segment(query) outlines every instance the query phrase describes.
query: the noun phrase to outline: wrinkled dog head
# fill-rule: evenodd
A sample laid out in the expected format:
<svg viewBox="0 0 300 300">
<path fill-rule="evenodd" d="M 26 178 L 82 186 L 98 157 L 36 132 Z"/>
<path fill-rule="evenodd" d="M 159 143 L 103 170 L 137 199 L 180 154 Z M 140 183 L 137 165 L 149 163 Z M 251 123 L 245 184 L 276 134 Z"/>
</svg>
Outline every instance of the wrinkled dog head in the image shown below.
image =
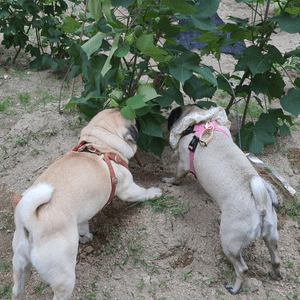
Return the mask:
<svg viewBox="0 0 300 300">
<path fill-rule="evenodd" d="M 93 143 L 97 145 L 102 145 L 111 147 L 123 154 L 128 160 L 133 156 L 137 149 L 137 142 L 140 132 L 140 127 L 138 123 L 135 119 L 131 120 L 125 119 L 121 114 L 120 109 L 105 109 L 96 115 L 82 131 L 80 141 L 85 141 L 89 143 Z"/>
<path fill-rule="evenodd" d="M 196 104 L 192 104 L 190 105 L 186 105 L 184 109 L 180 106 L 172 110 L 168 119 L 168 129 L 169 131 L 177 120 L 182 118 L 191 113 L 198 111 L 204 111 L 206 110 Z"/>
</svg>

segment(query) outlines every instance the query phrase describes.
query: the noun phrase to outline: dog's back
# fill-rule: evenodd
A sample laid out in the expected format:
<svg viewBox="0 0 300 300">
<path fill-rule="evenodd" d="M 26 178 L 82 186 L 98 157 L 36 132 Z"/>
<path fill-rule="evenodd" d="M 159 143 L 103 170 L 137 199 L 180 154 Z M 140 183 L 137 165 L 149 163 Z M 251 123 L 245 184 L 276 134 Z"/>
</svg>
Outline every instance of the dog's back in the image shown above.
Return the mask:
<svg viewBox="0 0 300 300">
<path fill-rule="evenodd" d="M 220 206 L 221 210 L 227 201 L 239 201 L 241 194 L 247 191 L 250 193 L 250 182 L 252 177 L 258 175 L 256 171 L 244 154 L 234 143 L 234 142 L 222 133 L 218 132 L 214 132 L 213 138 L 206 148 L 199 144 L 195 152 L 194 165 L 198 180 L 208 193 L 217 201 Z M 218 200 L 222 198 L 222 202 Z"/>
</svg>

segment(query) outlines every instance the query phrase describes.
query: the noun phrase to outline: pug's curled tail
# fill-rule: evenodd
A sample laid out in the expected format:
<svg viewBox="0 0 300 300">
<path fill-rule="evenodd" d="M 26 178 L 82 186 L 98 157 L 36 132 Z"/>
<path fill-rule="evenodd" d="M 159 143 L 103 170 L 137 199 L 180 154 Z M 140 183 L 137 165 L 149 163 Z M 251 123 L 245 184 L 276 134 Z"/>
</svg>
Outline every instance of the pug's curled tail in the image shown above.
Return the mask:
<svg viewBox="0 0 300 300">
<path fill-rule="evenodd" d="M 271 209 L 271 205 L 272 205 L 277 209 L 279 209 L 278 199 L 277 196 L 270 185 L 266 182 L 259 176 L 254 176 L 251 180 L 251 190 L 255 200 L 258 211 L 262 216 L 265 216 L 267 212 Z"/>
<path fill-rule="evenodd" d="M 38 208 L 42 205 L 48 203 L 51 199 L 54 188 L 49 185 L 50 184 L 41 183 L 34 187 L 27 192 L 22 198 L 17 208 L 16 221 L 16 226 L 20 221 L 23 226 L 25 231 L 29 231 L 30 232 L 33 227 L 38 226 L 37 221 L 38 223 Z"/>
</svg>

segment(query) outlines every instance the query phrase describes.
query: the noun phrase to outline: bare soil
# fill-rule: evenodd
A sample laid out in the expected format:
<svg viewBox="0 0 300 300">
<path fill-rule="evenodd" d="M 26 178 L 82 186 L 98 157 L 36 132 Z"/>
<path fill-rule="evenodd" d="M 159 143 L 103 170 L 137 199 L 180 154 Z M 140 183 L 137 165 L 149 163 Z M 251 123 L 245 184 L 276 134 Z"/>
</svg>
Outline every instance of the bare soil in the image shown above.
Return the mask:
<svg viewBox="0 0 300 300">
<path fill-rule="evenodd" d="M 171 149 L 167 146 L 161 158 L 149 153 L 138 151 L 139 157 L 146 166 L 140 166 L 134 158 L 130 164 L 130 169 L 136 182 L 145 187 L 158 186 L 163 189 L 165 198 L 153 205 L 139 205 L 133 206 L 116 198 L 90 221 L 90 229 L 94 236 L 93 241 L 85 245 L 80 245 L 76 269 L 76 284 L 71 300 L 84 299 L 170 299 L 185 300 L 208 299 L 257 299 L 300 299 L 300 235 L 296 209 L 299 204 L 299 198 L 290 196 L 280 184 L 270 174 L 262 175 L 274 188 L 277 192 L 282 209 L 278 212 L 279 224 L 279 251 L 283 281 L 275 282 L 269 279 L 270 257 L 262 240 L 256 240 L 245 251 L 243 256 L 249 268 L 248 277 L 241 294 L 233 296 L 226 291 L 223 283 L 236 279 L 232 266 L 223 254 L 219 237 L 220 210 L 193 177 L 187 176 L 178 187 L 160 182 L 162 177 L 172 176 L 176 169 L 177 159 L 173 158 Z M 19 57 L 15 65 L 5 64 L 6 58 L 14 53 L 13 49 L 7 50 L 0 45 L 0 104 L 9 103 L 0 113 L 0 242 L 0 299 L 10 299 L 9 292 L 13 284 L 12 259 L 12 242 L 14 227 L 11 199 L 12 194 L 22 193 L 48 166 L 77 145 L 81 129 L 85 124 L 79 122 L 77 113 L 73 111 L 57 112 L 58 98 L 63 81 L 64 73 L 53 72 L 49 70 L 35 71 L 28 69 L 29 58 L 24 54 Z M 298 192 L 300 177 L 300 136 L 299 125 L 292 127 L 292 136 L 278 136 L 276 145 L 267 147 L 259 158 L 269 166 L 275 168 Z M 51 289 L 33 268 L 26 285 L 26 300 L 53 299 Z M 244 5 L 238 4 L 232 0 L 223 0 L 218 12 L 224 22 L 230 14 L 242 18 L 249 15 Z M 293 50 L 299 43 L 299 35 L 294 41 L 287 33 L 277 33 L 272 41 L 282 52 Z M 221 64 L 223 70 L 232 70 L 233 56 L 223 54 Z M 70 84 L 64 84 L 62 92 L 63 103 L 66 103 L 70 92 Z M 209 65 L 218 66 L 212 56 L 204 59 Z M 236 133 L 236 123 L 233 112 L 229 117 L 233 124 L 231 129 Z M 75 83 L 77 94 L 83 88 L 79 77 Z M 294 209 L 285 209 L 292 202 Z M 299 118 L 294 121 L 299 124 Z"/>
</svg>

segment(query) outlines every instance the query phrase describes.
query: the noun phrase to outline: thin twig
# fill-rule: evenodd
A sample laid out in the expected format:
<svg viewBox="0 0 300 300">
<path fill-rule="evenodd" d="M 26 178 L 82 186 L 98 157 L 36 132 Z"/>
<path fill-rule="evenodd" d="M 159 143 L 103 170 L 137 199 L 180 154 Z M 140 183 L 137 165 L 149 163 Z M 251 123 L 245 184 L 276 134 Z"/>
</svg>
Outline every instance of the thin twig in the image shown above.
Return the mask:
<svg viewBox="0 0 300 300">
<path fill-rule="evenodd" d="M 263 23 L 263 30 L 261 36 L 262 40 L 264 37 L 265 32 L 266 20 L 267 20 L 269 11 L 270 3 L 271 0 L 268 0 L 265 12 Z M 263 46 L 265 43 L 266 42 L 261 42 L 260 44 L 260 48 L 262 51 Z"/>
<path fill-rule="evenodd" d="M 162 34 L 162 30 L 160 28 L 157 32 L 154 42 L 154 45 L 156 45 L 158 41 Z M 137 87 L 137 84 L 133 84 L 130 91 L 130 97 L 132 96 Z M 142 69 L 140 69 L 139 74 L 137 76 L 136 80 L 138 83 L 140 79 L 144 72 L 144 70 Z M 149 56 L 148 55 L 145 59 L 146 62 L 150 62 L 149 61 L 151 57 Z"/>
<path fill-rule="evenodd" d="M 13 59 L 12 64 L 14 64 L 22 48 L 20 47 L 22 46 L 20 46 L 14 58 Z M 30 28 L 31 27 L 29 27 L 26 33 L 26 35 L 28 35 Z"/>
<path fill-rule="evenodd" d="M 58 108 L 59 114 L 63 113 L 62 112 L 61 109 L 61 98 L 63 86 L 66 79 L 73 65 L 73 61 L 69 68 L 63 80 L 60 91 L 59 101 Z"/>
<path fill-rule="evenodd" d="M 79 45 L 81 45 L 82 39 L 85 23 L 85 20 L 82 24 L 81 34 L 80 36 Z M 71 95 L 71 99 L 73 98 L 74 94 L 74 90 L 75 78 L 72 79 Z M 84 13 L 84 18 L 86 18 L 86 16 L 89 0 L 86 0 L 85 12 Z"/>
<path fill-rule="evenodd" d="M 251 91 L 250 91 L 247 98 L 246 103 L 245 109 L 244 112 L 241 126 L 243 127 L 245 123 L 247 112 L 250 100 L 251 95 Z"/>
</svg>

